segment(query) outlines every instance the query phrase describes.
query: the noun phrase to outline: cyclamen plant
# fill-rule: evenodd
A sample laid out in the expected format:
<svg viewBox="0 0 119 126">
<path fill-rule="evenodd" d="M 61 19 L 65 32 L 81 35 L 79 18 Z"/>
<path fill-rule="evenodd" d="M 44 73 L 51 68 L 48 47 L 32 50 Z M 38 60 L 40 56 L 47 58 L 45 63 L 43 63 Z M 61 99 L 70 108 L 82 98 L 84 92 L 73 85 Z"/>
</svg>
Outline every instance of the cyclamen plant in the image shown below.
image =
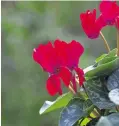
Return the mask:
<svg viewBox="0 0 119 126">
<path fill-rule="evenodd" d="M 39 111 L 40 114 L 48 113 L 49 112 L 63 107 L 63 110 L 61 112 L 59 122 L 59 126 L 101 126 L 119 126 L 119 5 L 117 5 L 116 1 L 101 1 L 99 6 L 100 14 L 98 18 L 96 18 L 96 9 L 93 9 L 93 11 L 88 10 L 84 13 L 80 13 L 80 18 L 82 27 L 85 33 L 89 39 L 95 39 L 101 36 L 104 41 L 104 44 L 107 50 L 107 54 L 102 55 L 96 59 L 93 65 L 85 69 L 82 69 L 78 66 L 80 58 L 84 51 L 84 47 L 80 43 L 75 40 L 70 41 L 72 42 L 66 43 L 65 41 L 56 39 L 52 45 L 51 41 L 46 44 L 41 44 L 33 50 L 33 59 L 41 66 L 44 71 L 48 73 L 49 76 L 46 82 L 46 88 L 49 94 L 53 96 L 57 94 L 61 95 L 56 100 L 52 102 L 50 101 L 46 101 Z M 101 31 L 105 26 L 115 27 L 117 30 L 117 48 L 111 50 L 104 36 Z M 69 91 L 68 93 L 63 94 L 62 87 L 62 83 L 66 86 Z"/>
</svg>

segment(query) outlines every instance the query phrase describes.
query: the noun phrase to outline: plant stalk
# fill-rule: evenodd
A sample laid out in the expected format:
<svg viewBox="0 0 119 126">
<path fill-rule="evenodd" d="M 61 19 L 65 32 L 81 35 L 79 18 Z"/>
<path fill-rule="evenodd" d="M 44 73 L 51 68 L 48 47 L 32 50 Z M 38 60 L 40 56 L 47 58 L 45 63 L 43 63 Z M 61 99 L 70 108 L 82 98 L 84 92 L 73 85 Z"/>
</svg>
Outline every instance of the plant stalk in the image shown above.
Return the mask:
<svg viewBox="0 0 119 126">
<path fill-rule="evenodd" d="M 92 115 L 93 113 L 96 117 L 100 117 L 100 115 L 95 109 L 92 111 Z"/>
<path fill-rule="evenodd" d="M 101 33 L 103 32 L 100 32 L 100 36 L 101 36 L 104 42 L 105 47 L 108 52 L 110 52 L 110 48 L 103 34 Z"/>
<path fill-rule="evenodd" d="M 119 111 L 119 106 L 116 106 L 116 109 L 118 113 Z"/>
<path fill-rule="evenodd" d="M 117 52 L 117 56 L 119 56 L 119 31 L 117 29 L 117 50 L 118 48 Z"/>
<path fill-rule="evenodd" d="M 76 93 L 73 89 L 71 85 L 68 86 L 70 87 L 68 87 L 71 92 L 75 95 Z"/>
<path fill-rule="evenodd" d="M 104 113 L 104 116 L 108 115 L 110 110 L 108 109 L 106 109 Z"/>
<path fill-rule="evenodd" d="M 89 117 L 91 113 L 96 117 L 99 117 L 101 115 L 95 110 L 95 106 L 94 105 L 91 105 L 91 106 L 88 110 Z"/>
</svg>

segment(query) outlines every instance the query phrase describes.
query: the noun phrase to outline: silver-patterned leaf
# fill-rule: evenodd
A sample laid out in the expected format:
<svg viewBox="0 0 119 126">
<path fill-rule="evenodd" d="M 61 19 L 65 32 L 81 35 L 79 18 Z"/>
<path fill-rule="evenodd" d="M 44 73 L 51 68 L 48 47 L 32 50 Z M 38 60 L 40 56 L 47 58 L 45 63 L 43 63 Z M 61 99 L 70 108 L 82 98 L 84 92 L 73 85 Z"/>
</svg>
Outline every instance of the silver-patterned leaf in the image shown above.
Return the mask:
<svg viewBox="0 0 119 126">
<path fill-rule="evenodd" d="M 111 101 L 117 105 L 119 105 L 119 88 L 118 88 L 111 90 L 109 93 L 109 97 Z"/>
<path fill-rule="evenodd" d="M 110 91 L 116 88 L 119 88 L 119 67 L 117 70 L 110 75 L 107 81 L 107 87 L 109 91 Z"/>
<path fill-rule="evenodd" d="M 119 126 L 119 113 L 114 113 L 107 116 L 103 117 L 102 116 L 96 126 Z"/>
<path fill-rule="evenodd" d="M 99 78 L 95 78 L 95 79 L 88 80 L 85 84 L 85 87 L 87 92 L 90 99 L 93 103 L 95 105 L 99 108 L 102 109 L 106 109 L 110 108 L 114 106 L 114 103 L 111 102 L 108 97 L 108 93 L 106 89 L 105 88 L 104 82 L 105 83 L 104 79 Z"/>
<path fill-rule="evenodd" d="M 85 101 L 79 98 L 75 98 L 73 99 L 72 99 L 69 103 L 63 110 L 61 113 L 59 122 L 59 126 L 72 126 L 81 118 L 86 115 L 86 111 L 83 111 L 83 104 Z"/>
<path fill-rule="evenodd" d="M 88 99 L 84 102 L 83 106 L 83 110 L 86 111 L 91 107 L 93 103 L 92 102 L 90 99 Z"/>
</svg>

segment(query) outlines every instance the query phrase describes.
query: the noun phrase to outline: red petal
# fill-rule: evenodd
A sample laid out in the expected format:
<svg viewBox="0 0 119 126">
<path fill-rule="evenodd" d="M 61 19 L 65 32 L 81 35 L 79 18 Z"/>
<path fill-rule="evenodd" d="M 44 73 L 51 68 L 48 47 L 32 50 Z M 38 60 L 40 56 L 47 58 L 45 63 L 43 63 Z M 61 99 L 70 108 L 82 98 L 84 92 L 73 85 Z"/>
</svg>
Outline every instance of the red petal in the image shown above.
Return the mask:
<svg viewBox="0 0 119 126">
<path fill-rule="evenodd" d="M 70 70 L 74 67 L 77 67 L 78 66 L 78 62 L 81 55 L 83 54 L 84 50 L 83 46 L 78 42 L 74 41 L 76 40 L 71 40 L 73 41 L 67 44 L 66 42 L 58 40 L 56 40 L 54 44 L 57 54 L 59 61 L 58 63 L 60 63 L 59 67 L 60 66 L 67 66 Z"/>
<path fill-rule="evenodd" d="M 100 28 L 96 23 L 96 9 L 94 9 L 92 13 L 89 9 L 86 13 L 82 13 L 80 16 L 81 24 L 84 31 L 89 38 L 93 39 L 98 37 L 99 36 Z"/>
<path fill-rule="evenodd" d="M 84 50 L 83 46 L 78 42 L 75 41 L 75 40 L 71 40 L 73 41 L 68 45 L 70 45 L 70 49 L 71 53 L 77 55 L 75 56 L 79 57 L 83 54 Z M 69 54 L 70 56 L 70 53 Z M 72 56 L 72 58 L 73 58 L 73 57 Z"/>
<path fill-rule="evenodd" d="M 70 70 L 64 67 L 61 67 L 58 74 L 62 79 L 66 87 L 67 86 L 68 87 L 70 83 L 71 79 L 72 76 L 70 71 L 68 71 Z"/>
<path fill-rule="evenodd" d="M 56 95 L 58 92 L 61 96 L 62 94 L 61 86 L 60 79 L 57 75 L 53 75 L 48 78 L 46 87 L 48 91 L 48 93 L 52 96 Z"/>
<path fill-rule="evenodd" d="M 67 48 L 68 44 L 66 42 L 56 39 L 58 40 L 55 40 L 54 44 L 57 55 L 57 60 L 59 65 L 60 63 L 60 66 L 66 66 L 67 60 Z"/>
<path fill-rule="evenodd" d="M 107 23 L 109 25 L 113 25 L 114 23 L 114 21 L 117 15 L 118 17 L 119 13 L 119 7 L 116 2 L 117 1 L 105 1 L 103 0 L 100 4 L 99 8 L 103 16 L 103 17 Z"/>
<path fill-rule="evenodd" d="M 75 72 L 76 71 L 79 78 L 79 82 L 80 86 L 82 86 L 84 81 L 85 81 L 84 74 L 83 70 L 80 68 L 75 68 Z"/>
<path fill-rule="evenodd" d="M 79 83 L 81 87 L 85 81 L 85 80 L 84 76 L 83 76 L 79 78 Z"/>
<path fill-rule="evenodd" d="M 42 45 L 44 44 L 40 44 L 38 48 L 34 49 L 33 54 L 33 59 L 39 64 L 43 67 L 43 69 L 47 70 L 46 71 L 51 73 L 54 72 L 54 68 L 56 65 L 56 60 L 55 60 L 57 56 L 56 55 L 55 50 L 52 45 L 50 41 L 49 43 Z"/>
<path fill-rule="evenodd" d="M 68 47 L 69 49 L 67 53 L 68 53 L 68 68 L 72 70 L 74 67 L 78 67 L 78 64 L 80 56 L 83 54 L 84 50 L 83 46 L 78 42 L 77 42 L 74 40 L 72 40 L 72 42 L 68 44 Z"/>
<path fill-rule="evenodd" d="M 107 25 L 106 22 L 103 17 L 101 13 L 100 15 L 96 21 L 96 25 L 99 26 L 100 30 Z"/>
</svg>

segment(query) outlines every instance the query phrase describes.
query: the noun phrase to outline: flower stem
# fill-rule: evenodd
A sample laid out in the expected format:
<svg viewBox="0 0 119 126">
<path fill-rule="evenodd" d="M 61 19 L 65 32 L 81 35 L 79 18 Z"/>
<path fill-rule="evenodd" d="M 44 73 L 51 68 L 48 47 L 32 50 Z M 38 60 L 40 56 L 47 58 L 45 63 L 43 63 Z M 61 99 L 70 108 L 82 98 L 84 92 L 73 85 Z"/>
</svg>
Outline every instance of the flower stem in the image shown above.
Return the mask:
<svg viewBox="0 0 119 126">
<path fill-rule="evenodd" d="M 87 120 L 92 120 L 93 118 L 93 116 L 92 118 L 89 114 L 87 118 L 89 119 Z"/>
<path fill-rule="evenodd" d="M 100 114 L 99 113 L 95 108 L 92 113 L 97 117 L 100 117 Z"/>
<path fill-rule="evenodd" d="M 116 109 L 118 113 L 119 111 L 119 106 L 116 106 Z"/>
<path fill-rule="evenodd" d="M 68 86 L 70 87 L 68 87 L 70 91 L 74 94 L 76 94 L 76 93 L 73 89 L 71 85 Z"/>
<path fill-rule="evenodd" d="M 104 113 L 104 117 L 105 116 L 109 114 L 109 109 L 106 109 Z"/>
<path fill-rule="evenodd" d="M 92 113 L 94 115 L 92 116 L 99 117 L 100 117 L 100 115 L 95 108 L 94 104 L 93 106 L 92 104 L 90 108 L 89 106 L 88 113 L 90 117 Z"/>
<path fill-rule="evenodd" d="M 108 52 L 110 52 L 110 48 L 103 34 L 101 33 L 103 32 L 100 32 L 100 36 L 101 36 L 104 42 L 105 47 Z"/>
<path fill-rule="evenodd" d="M 88 95 L 84 86 L 83 84 L 82 87 L 84 91 L 86 97 L 84 97 L 81 93 L 80 91 L 80 96 L 82 96 L 85 100 L 88 96 Z M 79 87 L 79 81 L 80 80 L 76 79 L 76 82 Z M 79 92 L 78 91 L 78 93 L 79 93 Z"/>
<path fill-rule="evenodd" d="M 117 29 L 117 47 L 118 51 L 117 52 L 117 56 L 119 56 L 119 31 Z"/>
</svg>

